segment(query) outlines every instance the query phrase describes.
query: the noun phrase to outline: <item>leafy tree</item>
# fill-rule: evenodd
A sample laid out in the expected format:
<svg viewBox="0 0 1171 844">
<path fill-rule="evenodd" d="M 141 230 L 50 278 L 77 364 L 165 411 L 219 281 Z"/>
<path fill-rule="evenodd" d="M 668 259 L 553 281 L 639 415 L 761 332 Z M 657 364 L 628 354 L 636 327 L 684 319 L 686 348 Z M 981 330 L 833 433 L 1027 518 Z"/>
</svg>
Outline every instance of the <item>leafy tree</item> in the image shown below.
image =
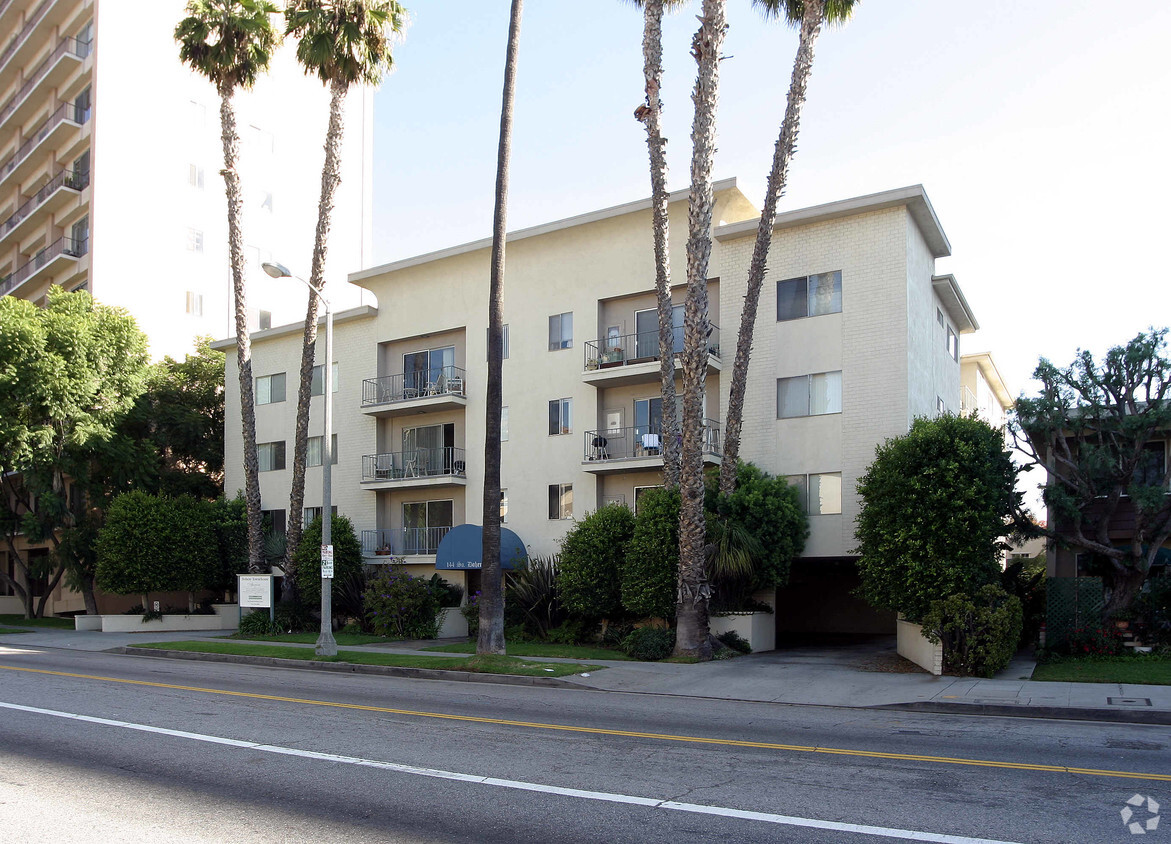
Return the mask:
<svg viewBox="0 0 1171 844">
<path fill-rule="evenodd" d="M 1105 609 L 1108 615 L 1130 606 L 1141 590 L 1157 554 L 1171 537 L 1171 495 L 1166 494 L 1171 476 L 1164 453 L 1171 428 L 1171 361 L 1167 354 L 1167 329 L 1152 329 L 1111 350 L 1098 362 L 1089 351 L 1079 350 L 1073 363 L 1062 369 L 1042 358 L 1033 375 L 1042 384 L 1039 395 L 1018 398 L 1012 426 L 1017 443 L 1035 465 L 1046 468 L 1049 478 L 1043 498 L 1054 514 L 1045 533 L 1067 547 L 1097 555 L 1105 564 L 1104 577 L 1111 590 Z M 1125 541 L 1111 536 L 1113 526 L 1133 520 L 1133 528 Z"/>
<path fill-rule="evenodd" d="M 479 618 L 476 654 L 504 654 L 506 646 L 504 632 L 504 588 L 500 560 L 500 488 L 502 388 L 503 372 L 503 306 L 507 225 L 507 201 L 518 51 L 523 0 L 512 0 L 503 85 L 494 206 L 490 277 L 489 284 L 484 469 L 481 592 L 479 599 Z"/>
<path fill-rule="evenodd" d="M 335 192 L 341 181 L 340 155 L 345 126 L 343 108 L 348 89 L 357 84 L 378 85 L 392 66 L 391 44 L 394 37 L 402 32 L 406 22 L 406 10 L 394 0 L 290 0 L 285 10 L 286 35 L 298 38 L 296 56 L 307 75 L 317 76 L 330 90 L 329 120 L 326 134 L 318 212 L 309 282 L 318 291 L 325 290 L 325 269 Z M 312 376 L 315 360 L 319 298 L 313 293 L 308 298 L 300 368 L 287 537 L 288 555 L 294 556 L 302 539 L 302 521 Z M 333 361 L 324 361 L 322 366 L 332 366 Z"/>
<path fill-rule="evenodd" d="M 730 384 L 729 400 L 725 418 L 725 428 L 719 488 L 727 495 L 735 485 L 748 370 L 759 301 L 776 215 L 777 204 L 786 187 L 789 164 L 795 152 L 801 114 L 814 59 L 814 48 L 823 23 L 845 23 L 858 0 L 754 0 L 754 4 L 763 10 L 767 17 L 781 17 L 799 29 L 799 43 L 793 66 L 785 113 L 775 148 L 749 271 Z"/>
<path fill-rule="evenodd" d="M 1028 522 L 1015 486 L 1017 471 L 1000 430 L 975 417 L 943 415 L 933 419 L 916 418 L 908 434 L 890 439 L 876 449 L 876 457 L 857 484 L 862 507 L 857 519 L 860 594 L 874 606 L 903 613 L 911 621 L 918 622 L 930 608 L 932 601 L 960 593 L 971 595 L 983 586 L 999 582 L 1002 541 L 1015 525 Z"/>
<path fill-rule="evenodd" d="M 221 100 L 220 115 L 224 166 L 221 171 L 225 184 L 239 379 L 249 550 L 249 570 L 255 572 L 263 570 L 261 501 L 255 423 L 255 407 L 245 277 L 245 260 L 241 218 L 243 207 L 238 169 L 239 141 L 233 99 L 238 88 L 250 89 L 259 76 L 267 71 L 278 37 L 271 21 L 278 8 L 265 0 L 189 0 L 186 16 L 177 26 L 174 35 L 180 46 L 180 59 L 215 85 Z"/>
<path fill-rule="evenodd" d="M 0 518 L 9 555 L 20 576 L 14 579 L 0 570 L 0 577 L 21 599 L 28 617 L 42 615 L 47 599 L 68 568 L 73 568 L 90 612 L 97 612 L 92 586 L 92 563 L 74 553 L 78 543 L 65 540 L 69 530 L 85 526 L 86 506 L 77 478 L 83 478 L 94 453 L 106 442 L 146 385 L 147 362 L 146 339 L 125 311 L 95 304 L 87 292 L 71 293 L 52 286 L 44 309 L 14 297 L 0 297 Z M 46 561 L 33 560 L 16 549 L 18 531 L 34 542 L 48 542 L 53 552 Z M 25 585 L 42 576 L 49 580 L 38 603 Z"/>
<path fill-rule="evenodd" d="M 635 516 L 625 505 L 611 504 L 589 514 L 568 531 L 562 541 L 559 560 L 561 601 L 570 612 L 587 619 L 614 618 L 622 613 L 620 581 L 629 543 L 634 533 Z"/>
<path fill-rule="evenodd" d="M 679 544 L 678 533 L 680 498 L 678 490 L 647 490 L 640 499 L 632 537 L 627 548 L 626 565 L 622 568 L 620 581 L 622 604 L 632 614 L 642 617 L 672 618 L 676 608 L 676 590 L 679 562 Z"/>
<path fill-rule="evenodd" d="M 319 606 L 321 598 L 320 550 L 323 520 L 319 517 L 305 528 L 300 546 L 291 559 L 290 566 L 297 574 L 299 603 L 307 607 Z M 334 581 L 339 583 L 361 575 L 364 568 L 361 545 L 351 521 L 344 515 L 334 514 L 331 529 L 331 539 L 334 546 Z"/>
</svg>

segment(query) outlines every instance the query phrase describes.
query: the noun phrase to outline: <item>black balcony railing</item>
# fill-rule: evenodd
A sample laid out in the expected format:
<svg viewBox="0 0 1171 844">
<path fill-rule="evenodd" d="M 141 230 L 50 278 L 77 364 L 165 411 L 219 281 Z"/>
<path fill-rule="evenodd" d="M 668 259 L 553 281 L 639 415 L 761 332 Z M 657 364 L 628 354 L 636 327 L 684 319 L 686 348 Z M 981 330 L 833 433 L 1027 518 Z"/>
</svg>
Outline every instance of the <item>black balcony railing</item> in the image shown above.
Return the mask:
<svg viewBox="0 0 1171 844">
<path fill-rule="evenodd" d="M 74 258 L 79 258 L 88 252 L 88 240 L 77 240 L 67 237 L 63 237 L 41 250 L 29 261 L 14 271 L 11 275 L 0 281 L 0 296 L 6 295 L 58 256 L 63 255 Z"/>
<path fill-rule="evenodd" d="M 646 426 L 637 426 L 585 432 L 584 445 L 584 460 L 589 461 L 625 460 L 660 456 L 662 452 L 662 435 L 657 424 Z M 718 456 L 722 454 L 720 425 L 713 420 L 705 419 L 703 425 L 703 453 Z"/>
<path fill-rule="evenodd" d="M 364 530 L 360 533 L 363 554 L 367 556 L 386 557 L 396 557 L 420 555 L 434 555 L 444 536 L 451 530 L 451 526 L 437 526 L 422 528 L 407 528 Z"/>
<path fill-rule="evenodd" d="M 364 380 L 362 402 L 363 406 L 383 404 L 411 400 L 429 396 L 453 395 L 466 396 L 466 370 L 453 366 L 445 366 L 421 372 L 408 373 Z"/>
<path fill-rule="evenodd" d="M 657 331 L 612 336 L 602 339 L 585 341 L 585 366 L 586 370 L 602 369 L 659 360 L 659 336 Z M 709 324 L 709 333 L 707 338 L 708 352 L 713 357 L 720 358 L 719 337 L 719 328 L 713 324 Z M 676 355 L 681 354 L 683 349 L 683 329 L 680 327 L 673 330 L 673 350 Z"/>
<path fill-rule="evenodd" d="M 55 193 L 62 188 L 68 188 L 78 191 L 83 190 L 89 183 L 89 171 L 82 171 L 65 170 L 60 172 L 37 192 L 19 207 L 0 227 L 0 236 L 6 236 Z"/>
<path fill-rule="evenodd" d="M 418 448 L 399 452 L 364 455 L 362 459 L 362 481 L 385 481 L 432 477 L 466 477 L 465 449 L 449 447 L 433 448 Z"/>
<path fill-rule="evenodd" d="M 89 120 L 92 109 L 88 108 L 79 108 L 73 103 L 61 103 L 55 111 L 39 126 L 33 131 L 13 154 L 0 165 L 0 179 L 7 176 L 24 161 L 34 148 L 49 135 L 56 126 L 67 120 L 83 125 Z"/>
<path fill-rule="evenodd" d="M 4 123 L 15 111 L 26 98 L 40 83 L 48 73 L 64 56 L 69 55 L 80 60 L 88 56 L 92 46 L 90 42 L 81 40 L 71 37 L 65 37 L 41 64 L 31 72 L 28 79 L 6 103 L 0 110 L 0 124 Z"/>
</svg>

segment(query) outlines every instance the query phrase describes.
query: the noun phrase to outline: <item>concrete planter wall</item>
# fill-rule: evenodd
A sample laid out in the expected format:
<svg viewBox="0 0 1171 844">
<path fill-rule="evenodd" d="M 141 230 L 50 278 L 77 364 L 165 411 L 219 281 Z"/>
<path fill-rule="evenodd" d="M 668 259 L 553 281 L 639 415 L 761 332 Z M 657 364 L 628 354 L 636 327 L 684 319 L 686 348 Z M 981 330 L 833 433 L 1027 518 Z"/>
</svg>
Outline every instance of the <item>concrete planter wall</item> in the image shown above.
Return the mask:
<svg viewBox="0 0 1171 844">
<path fill-rule="evenodd" d="M 933 645 L 923 636 L 921 626 L 907 621 L 900 617 L 897 621 L 897 653 L 936 676 L 942 676 L 943 658 L 942 642 Z"/>
<path fill-rule="evenodd" d="M 448 608 L 440 611 L 440 620 L 438 638 L 460 638 L 469 636 L 468 623 L 459 608 Z"/>
<path fill-rule="evenodd" d="M 234 604 L 213 605 L 214 615 L 183 615 L 177 614 L 165 615 L 160 619 L 143 622 L 141 614 L 127 615 L 123 614 L 94 616 L 80 615 L 75 617 L 75 629 L 106 632 L 138 633 L 236 630 L 238 626 L 238 606 Z"/>
<path fill-rule="evenodd" d="M 712 634 L 717 636 L 728 631 L 733 631 L 749 642 L 754 652 L 772 650 L 776 647 L 776 628 L 775 615 L 756 611 L 755 613 L 737 613 L 728 615 L 714 616 L 710 618 L 710 629 Z"/>
</svg>

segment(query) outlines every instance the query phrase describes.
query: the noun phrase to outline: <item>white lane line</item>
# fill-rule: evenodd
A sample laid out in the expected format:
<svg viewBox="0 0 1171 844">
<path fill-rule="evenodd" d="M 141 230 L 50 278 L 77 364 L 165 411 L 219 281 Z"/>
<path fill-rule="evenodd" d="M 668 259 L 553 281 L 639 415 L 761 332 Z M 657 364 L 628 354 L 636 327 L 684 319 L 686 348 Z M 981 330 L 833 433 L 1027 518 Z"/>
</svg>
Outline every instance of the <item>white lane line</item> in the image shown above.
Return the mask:
<svg viewBox="0 0 1171 844">
<path fill-rule="evenodd" d="M 173 737 L 188 740 L 315 760 L 374 768 L 404 774 L 583 799 L 755 821 L 790 826 L 942 844 L 1014 844 L 1004 841 L 847 823 L 714 806 L 563 787 L 475 775 L 259 743 L 59 711 L 4 702 L 0 702 L 0 708 Z"/>
</svg>

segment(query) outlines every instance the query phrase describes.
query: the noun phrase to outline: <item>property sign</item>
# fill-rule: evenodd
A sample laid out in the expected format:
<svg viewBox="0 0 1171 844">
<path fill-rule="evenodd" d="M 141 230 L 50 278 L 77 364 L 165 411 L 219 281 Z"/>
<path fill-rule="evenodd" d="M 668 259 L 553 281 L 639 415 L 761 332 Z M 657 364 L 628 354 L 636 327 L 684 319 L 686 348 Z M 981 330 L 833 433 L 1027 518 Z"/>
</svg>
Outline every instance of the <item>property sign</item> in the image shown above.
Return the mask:
<svg viewBox="0 0 1171 844">
<path fill-rule="evenodd" d="M 239 606 L 243 608 L 270 608 L 273 604 L 273 575 L 238 575 L 238 584 Z"/>
<path fill-rule="evenodd" d="M 328 578 L 332 579 L 334 575 L 334 545 L 321 545 L 321 574 L 322 578 Z"/>
</svg>

